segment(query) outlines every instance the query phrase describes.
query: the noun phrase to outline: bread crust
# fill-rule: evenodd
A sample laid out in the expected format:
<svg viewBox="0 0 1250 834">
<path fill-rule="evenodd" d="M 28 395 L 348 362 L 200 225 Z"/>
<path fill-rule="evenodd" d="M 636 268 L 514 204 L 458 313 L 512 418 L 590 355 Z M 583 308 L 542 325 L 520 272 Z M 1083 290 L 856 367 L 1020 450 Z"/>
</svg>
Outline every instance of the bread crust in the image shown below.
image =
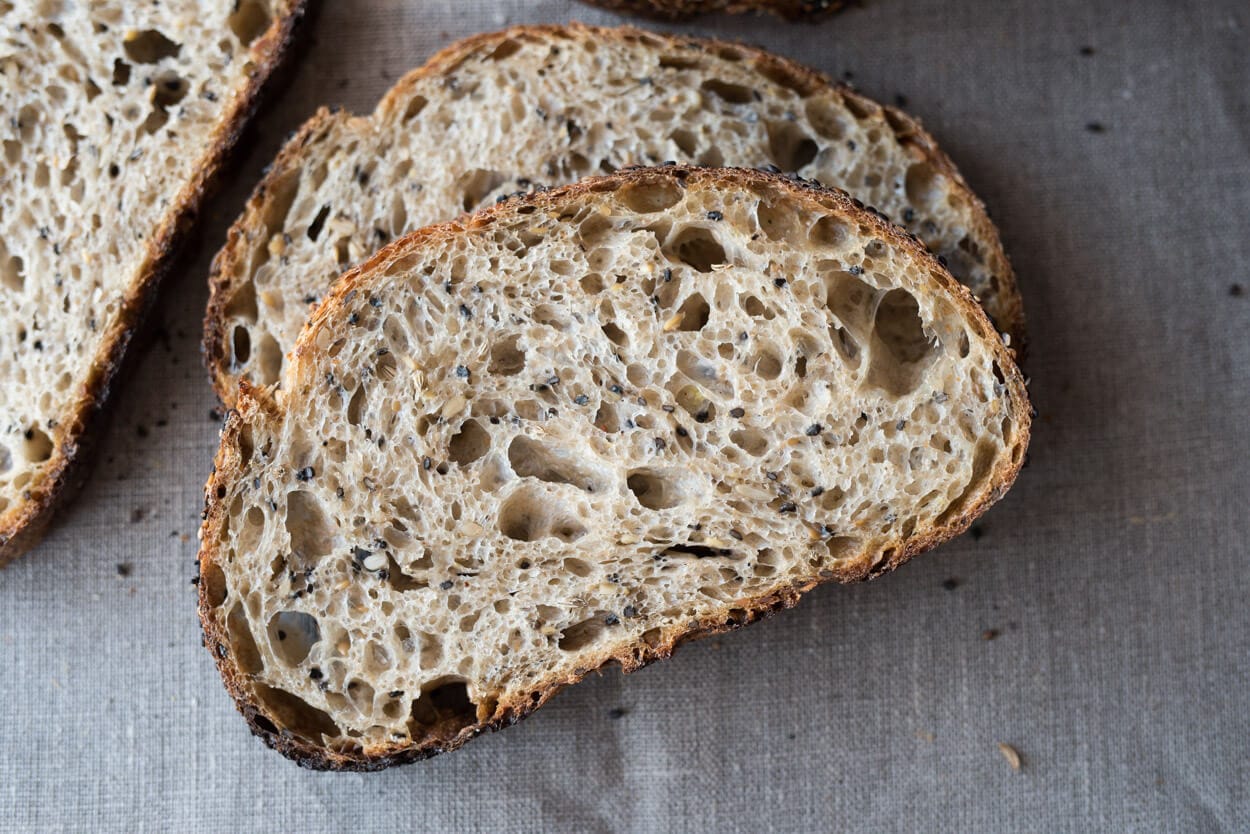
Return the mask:
<svg viewBox="0 0 1250 834">
<path fill-rule="evenodd" d="M 435 735 L 413 744 L 349 753 L 330 750 L 279 728 L 254 699 L 245 673 L 236 665 L 225 628 L 215 615 L 217 587 L 211 577 L 221 577 L 217 544 L 228 520 L 227 485 L 238 477 L 244 461 L 237 444 L 243 420 L 263 416 L 280 419 L 281 407 L 268 392 L 241 382 L 238 403 L 225 422 L 212 476 L 208 479 L 200 553 L 199 610 L 206 648 L 212 653 L 226 687 L 255 735 L 302 766 L 314 769 L 372 771 L 453 750 L 483 732 L 509 726 L 534 711 L 563 688 L 614 662 L 627 673 L 670 656 L 684 642 L 735 629 L 796 605 L 804 594 L 825 581 L 853 582 L 870 579 L 897 568 L 912 557 L 959 534 L 1008 491 L 1020 470 L 1029 441 L 1031 414 L 1025 383 L 1012 355 L 970 293 L 939 262 L 915 236 L 891 224 L 842 191 L 801 179 L 745 169 L 705 169 L 674 165 L 661 168 L 635 168 L 540 193 L 519 196 L 451 222 L 428 227 L 402 237 L 343 275 L 308 323 L 292 354 L 296 360 L 314 356 L 317 348 L 306 339 L 321 321 L 338 315 L 370 273 L 414 250 L 523 214 L 554 212 L 585 195 L 633 184 L 677 180 L 688 185 L 780 188 L 809 210 L 848 215 L 871 228 L 873 235 L 919 259 L 968 317 L 968 324 L 991 346 L 1011 402 L 1011 415 L 1017 427 L 1011 454 L 1002 456 L 976 496 L 967 501 L 961 512 L 933 529 L 889 542 L 847 564 L 823 570 L 769 593 L 737 602 L 727 617 L 706 618 L 667 628 L 654 643 L 637 642 L 605 647 L 594 662 L 569 674 L 551 676 L 537 684 L 531 697 L 501 700 L 492 716 L 451 734 Z"/>
<path fill-rule="evenodd" d="M 13 561 L 39 542 L 58 509 L 72 499 L 86 478 L 91 451 L 105 423 L 108 404 L 125 359 L 127 347 L 154 302 L 155 291 L 174 260 L 203 203 L 210 196 L 218 174 L 258 104 L 264 84 L 281 63 L 295 41 L 298 26 L 311 0 L 281 0 L 268 29 L 251 44 L 255 68 L 213 132 L 209 149 L 175 199 L 155 233 L 146 239 L 145 258 L 122 301 L 118 316 L 101 343 L 72 412 L 53 429 L 55 454 L 27 492 L 30 497 L 0 516 L 0 569 Z"/>
<path fill-rule="evenodd" d="M 581 0 L 586 3 L 619 12 L 633 14 L 661 20 L 686 20 L 705 13 L 720 12 L 735 14 L 765 11 L 794 22 L 813 22 L 829 16 L 850 4 L 841 0 Z"/>
<path fill-rule="evenodd" d="M 480 34 L 455 43 L 436 53 L 425 65 L 404 75 L 379 102 L 374 112 L 383 112 L 403 103 L 420 81 L 453 72 L 475 54 L 492 52 L 499 43 L 528 34 L 549 35 L 569 33 L 601 39 L 642 39 L 674 49 L 691 48 L 714 53 L 725 47 L 744 54 L 744 60 L 769 78 L 781 79 L 805 96 L 829 87 L 868 110 L 881 106 L 900 143 L 919 151 L 923 159 L 961 191 L 973 209 L 974 231 L 989 246 L 984 258 L 998 281 L 998 319 L 993 324 L 1011 337 L 1011 347 L 1022 360 L 1026 344 L 1026 327 L 1023 306 L 1012 267 L 983 203 L 933 137 L 915 119 L 897 108 L 877 104 L 849 87 L 800 64 L 746 45 L 720 40 L 668 35 L 626 26 L 610 28 L 574 24 L 517 26 L 497 32 Z M 235 293 L 249 281 L 242 268 L 248 234 L 263 227 L 268 194 L 302 167 L 308 149 L 334 125 L 344 121 L 356 127 L 371 121 L 372 115 L 351 115 L 321 107 L 284 146 L 246 204 L 243 212 L 228 231 L 226 243 L 215 257 L 209 277 L 210 297 L 205 314 L 202 353 L 216 392 L 227 406 L 234 405 L 236 382 L 231 373 L 226 310 Z"/>
</svg>

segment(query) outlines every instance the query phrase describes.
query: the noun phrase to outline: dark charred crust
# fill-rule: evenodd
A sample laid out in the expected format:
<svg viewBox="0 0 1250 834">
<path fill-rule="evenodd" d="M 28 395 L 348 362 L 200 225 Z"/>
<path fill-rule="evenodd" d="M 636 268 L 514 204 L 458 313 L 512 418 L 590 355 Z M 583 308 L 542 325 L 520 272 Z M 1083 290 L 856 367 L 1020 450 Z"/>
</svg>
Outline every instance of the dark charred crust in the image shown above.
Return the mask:
<svg viewBox="0 0 1250 834">
<path fill-rule="evenodd" d="M 293 353 L 297 359 L 313 352 L 306 343 L 321 321 L 336 314 L 360 289 L 357 285 L 369 274 L 418 247 L 478 230 L 523 213 L 520 209 L 551 210 L 587 194 L 614 190 L 630 184 L 684 179 L 688 188 L 700 185 L 777 188 L 812 209 L 848 215 L 873 229 L 871 233 L 929 266 L 928 272 L 950 293 L 971 326 L 992 350 L 1010 396 L 1011 412 L 1017 427 L 1011 455 L 1003 455 L 979 496 L 956 517 L 914 538 L 889 542 L 851 562 L 827 568 L 789 586 L 735 604 L 726 614 L 667 628 L 654 645 L 641 641 L 601 653 L 587 668 L 552 677 L 539 684 L 539 697 L 500 703 L 491 718 L 463 728 L 453 736 L 423 740 L 406 747 L 387 747 L 349 753 L 329 750 L 306 739 L 283 733 L 258 705 L 246 676 L 236 667 L 231 653 L 212 652 L 226 687 L 255 734 L 267 744 L 304 767 L 320 770 L 372 771 L 419 760 L 458 748 L 477 735 L 511 725 L 539 708 L 562 689 L 615 662 L 627 673 L 671 656 L 683 643 L 739 628 L 794 606 L 813 587 L 831 581 L 846 583 L 875 578 L 959 534 L 1006 492 L 1018 474 L 1030 436 L 1030 407 L 1023 377 L 1012 356 L 969 291 L 943 268 L 936 257 L 908 233 L 860 207 L 846 192 L 796 178 L 760 171 L 669 166 L 631 170 L 509 200 L 460 219 L 422 229 L 400 238 L 344 274 L 311 319 Z M 219 557 L 215 545 L 226 522 L 227 504 L 217 496 L 217 488 L 236 479 L 241 462 L 236 446 L 240 423 L 262 411 L 272 418 L 281 417 L 279 407 L 261 390 L 241 381 L 237 409 L 227 418 L 213 473 L 206 487 L 206 505 L 199 558 L 201 570 Z M 199 611 L 208 647 L 229 641 L 209 599 L 206 582 L 199 583 Z"/>
<path fill-rule="evenodd" d="M 31 498 L 0 519 L 0 569 L 38 543 L 58 509 L 72 499 L 85 481 L 93 447 L 105 425 L 108 402 L 126 359 L 128 345 L 154 303 L 156 289 L 169 269 L 199 211 L 210 193 L 219 172 L 254 111 L 265 83 L 294 44 L 297 27 L 310 0 L 287 0 L 269 28 L 252 46 L 256 66 L 230 111 L 223 114 L 207 152 L 154 235 L 147 242 L 147 260 L 125 296 L 116 322 L 103 340 L 73 415 L 59 424 L 54 431 L 56 455 L 31 489 Z"/>
<path fill-rule="evenodd" d="M 917 120 L 896 108 L 879 105 L 846 85 L 793 61 L 741 43 L 650 32 L 632 27 L 597 27 L 574 23 L 563 25 L 524 25 L 470 37 L 441 50 L 424 65 L 403 76 L 383 98 L 373 112 L 386 110 L 405 98 L 420 80 L 448 74 L 477 54 L 489 54 L 502 42 L 512 38 L 573 33 L 580 36 L 625 40 L 643 38 L 681 48 L 697 49 L 713 55 L 725 47 L 742 54 L 743 60 L 768 77 L 781 80 L 803 97 L 829 88 L 871 111 L 881 108 L 900 143 L 912 149 L 959 188 L 973 208 L 973 224 L 981 240 L 987 242 L 986 262 L 1000 283 L 998 297 L 1005 308 L 997 324 L 1011 336 L 1018 362 L 1023 361 L 1026 337 L 1023 307 L 1011 266 L 982 201 L 973 193 L 958 169 Z M 229 370 L 227 336 L 223 314 L 233 295 L 248 278 L 238 275 L 248 234 L 255 231 L 264 208 L 265 194 L 283 177 L 300 168 L 305 148 L 320 139 L 339 119 L 365 124 L 372 116 L 348 116 L 322 108 L 289 140 L 249 199 L 245 209 L 228 232 L 227 241 L 214 260 L 210 277 L 210 300 L 206 311 L 202 353 L 218 396 L 227 406 L 235 402 L 235 384 Z M 501 205 L 521 205 L 516 200 L 530 195 L 510 195 Z M 800 6 L 804 3 L 783 1 L 777 5 Z M 741 8 L 751 8 L 751 3 L 738 3 Z"/>
</svg>

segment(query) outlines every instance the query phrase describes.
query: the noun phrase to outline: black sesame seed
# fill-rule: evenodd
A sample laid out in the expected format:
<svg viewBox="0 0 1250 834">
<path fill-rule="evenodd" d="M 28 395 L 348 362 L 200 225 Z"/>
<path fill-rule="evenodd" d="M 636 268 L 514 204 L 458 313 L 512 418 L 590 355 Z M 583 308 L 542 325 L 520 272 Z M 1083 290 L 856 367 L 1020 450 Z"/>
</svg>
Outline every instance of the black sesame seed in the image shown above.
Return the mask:
<svg viewBox="0 0 1250 834">
<path fill-rule="evenodd" d="M 766 472 L 766 476 L 769 480 L 774 482 L 778 480 L 778 474 L 775 472 Z"/>
<path fill-rule="evenodd" d="M 669 404 L 661 406 L 662 411 L 669 413 L 675 413 L 675 406 Z"/>
<path fill-rule="evenodd" d="M 739 406 L 734 408 L 729 411 L 730 416 L 734 418 L 740 418 L 744 417 L 745 413 L 745 409 Z"/>
<path fill-rule="evenodd" d="M 618 617 L 614 614 L 608 613 L 604 618 L 604 624 L 610 626 L 616 625 L 620 622 Z"/>
<path fill-rule="evenodd" d="M 358 323 L 359 317 L 356 312 L 352 312 L 348 318 L 348 323 L 353 325 Z"/>
<path fill-rule="evenodd" d="M 637 614 L 637 610 L 634 606 L 630 605 L 631 606 L 625 606 L 622 612 L 623 616 L 627 618 L 634 618 Z"/>
<path fill-rule="evenodd" d="M 432 465 L 432 461 L 430 457 L 427 456 L 422 459 L 422 466 L 423 470 L 428 471 L 430 470 Z"/>
<path fill-rule="evenodd" d="M 823 426 L 820 424 L 811 424 L 805 431 L 806 436 L 818 436 L 823 430 Z"/>
<path fill-rule="evenodd" d="M 546 385 L 550 386 L 554 386 L 560 384 L 560 379 L 557 375 L 553 375 L 546 379 Z"/>
<path fill-rule="evenodd" d="M 654 437 L 654 444 L 656 451 L 663 451 L 667 445 L 665 439 L 658 437 Z"/>
<path fill-rule="evenodd" d="M 295 478 L 296 476 L 297 481 L 306 482 L 315 477 L 315 470 L 312 466 L 307 466 L 297 472 Z"/>
<path fill-rule="evenodd" d="M 456 376 L 463 379 L 468 379 L 470 376 L 470 370 L 466 366 L 462 365 L 458 365 L 455 370 Z"/>
<path fill-rule="evenodd" d="M 723 213 L 719 211 L 713 210 L 706 213 L 707 218 L 713 221 L 719 221 L 723 220 Z"/>
<path fill-rule="evenodd" d="M 863 270 L 862 266 L 857 265 L 853 265 L 847 270 L 850 275 L 857 276 L 863 274 Z"/>
<path fill-rule="evenodd" d="M 910 207 L 905 209 L 902 214 L 902 218 L 906 223 L 910 223 L 915 220 L 916 214 L 914 210 Z"/>
<path fill-rule="evenodd" d="M 671 282 L 673 275 L 672 269 L 667 267 L 664 271 L 663 276 L 665 282 Z"/>
<path fill-rule="evenodd" d="M 680 437 L 688 437 L 688 432 L 684 427 L 678 426 L 676 430 L 676 434 Z"/>
<path fill-rule="evenodd" d="M 623 394 L 623 390 L 621 386 L 617 384 L 614 384 L 609 387 L 610 392 L 620 395 Z"/>
<path fill-rule="evenodd" d="M 904 419 L 899 419 L 895 425 L 896 430 L 902 431 L 906 427 L 907 421 Z"/>
<path fill-rule="evenodd" d="M 459 305 L 459 310 L 460 314 L 466 318 L 472 318 L 472 312 L 465 304 Z"/>
<path fill-rule="evenodd" d="M 896 106 L 901 108 L 907 106 L 908 100 L 906 96 L 900 93 L 894 96 L 894 102 Z"/>
<path fill-rule="evenodd" d="M 775 287 L 780 288 L 786 286 L 787 282 L 786 278 L 776 278 L 773 282 Z"/>
<path fill-rule="evenodd" d="M 784 513 L 793 513 L 797 511 L 797 506 L 792 502 L 786 502 L 781 504 L 779 508 L 779 512 Z"/>
<path fill-rule="evenodd" d="M 574 398 L 575 404 L 580 405 L 584 405 L 588 404 L 589 400 L 588 396 L 584 394 L 581 394 Z"/>
<path fill-rule="evenodd" d="M 439 584 L 440 589 L 445 590 L 452 588 L 454 584 L 452 580 L 444 580 Z"/>
<path fill-rule="evenodd" d="M 320 680 L 323 676 L 323 672 L 319 668 L 315 667 L 309 670 L 309 677 L 313 680 Z"/>
</svg>

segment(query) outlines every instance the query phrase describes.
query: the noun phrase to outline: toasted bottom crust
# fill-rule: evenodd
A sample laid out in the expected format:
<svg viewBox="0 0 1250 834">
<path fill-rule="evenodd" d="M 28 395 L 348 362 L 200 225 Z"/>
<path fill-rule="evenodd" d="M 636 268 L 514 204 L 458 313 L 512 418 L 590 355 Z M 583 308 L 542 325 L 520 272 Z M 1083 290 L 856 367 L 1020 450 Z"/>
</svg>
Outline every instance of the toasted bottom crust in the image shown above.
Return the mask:
<svg viewBox="0 0 1250 834">
<path fill-rule="evenodd" d="M 172 265 L 203 203 L 211 194 L 219 172 L 258 105 L 262 88 L 294 44 L 298 27 L 310 0 L 285 0 L 285 10 L 275 16 L 268 30 L 254 42 L 257 61 L 244 89 L 216 129 L 208 153 L 197 168 L 193 179 L 185 185 L 159 229 L 147 241 L 144 265 L 123 301 L 117 320 L 99 348 L 90 376 L 84 383 L 74 412 L 61 421 L 54 431 L 56 452 L 29 492 L 29 498 L 0 517 L 0 569 L 37 544 L 60 507 L 71 501 L 86 479 L 91 452 L 106 421 L 107 406 L 126 359 L 128 345 L 154 303 L 156 289 Z"/>
<path fill-rule="evenodd" d="M 310 769 L 372 771 L 454 750 L 483 732 L 509 726 L 536 710 L 562 689 L 613 663 L 627 673 L 669 656 L 685 642 L 739 628 L 797 604 L 802 595 L 818 585 L 834 580 L 845 583 L 870 579 L 893 570 L 915 556 L 964 532 L 978 516 L 1005 494 L 1018 475 L 1028 445 L 1031 421 L 1025 382 L 1008 349 L 1003 346 L 987 317 L 966 288 L 938 266 L 938 261 L 916 237 L 865 212 L 863 221 L 877 227 L 875 233 L 891 245 L 912 251 L 915 257 L 932 264 L 934 274 L 969 318 L 969 323 L 992 349 L 1006 388 L 1012 395 L 1012 412 L 1017 428 L 1011 454 L 1003 458 L 985 480 L 986 487 L 957 514 L 915 538 L 893 539 L 855 560 L 830 567 L 793 584 L 735 603 L 728 613 L 664 628 L 657 640 L 604 649 L 593 662 L 568 674 L 554 675 L 538 682 L 529 696 L 500 701 L 488 719 L 435 734 L 415 744 L 349 752 L 331 750 L 276 726 L 255 700 L 247 676 L 235 663 L 225 625 L 216 615 L 225 593 L 218 546 L 230 513 L 224 499 L 241 472 L 240 429 L 247 418 L 281 419 L 281 408 L 267 392 L 241 382 L 237 411 L 231 413 L 223 430 L 214 470 L 207 484 L 200 556 L 199 609 L 205 645 L 213 656 L 226 687 L 255 736 L 301 765 Z M 314 317 L 314 322 L 335 314 L 356 292 L 361 276 L 394 258 L 402 249 L 488 225 L 506 213 L 543 213 L 554 209 L 556 202 L 604 188 L 606 180 L 621 185 L 657 177 L 656 169 L 638 168 L 542 193 L 519 196 L 460 220 L 419 230 L 395 242 L 344 275 Z M 721 183 L 781 183 L 800 200 L 830 200 L 845 209 L 855 205 L 844 192 L 799 180 L 750 170 L 711 170 L 674 166 L 659 169 L 676 178 L 714 179 Z M 302 341 L 295 350 L 298 355 L 316 349 Z"/>
</svg>

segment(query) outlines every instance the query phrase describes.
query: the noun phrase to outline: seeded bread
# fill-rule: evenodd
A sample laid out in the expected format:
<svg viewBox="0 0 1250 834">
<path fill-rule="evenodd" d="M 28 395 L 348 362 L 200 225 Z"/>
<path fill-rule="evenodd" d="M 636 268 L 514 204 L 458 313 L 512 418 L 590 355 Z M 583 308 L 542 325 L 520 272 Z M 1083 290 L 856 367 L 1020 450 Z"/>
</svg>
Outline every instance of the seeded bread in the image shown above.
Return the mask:
<svg viewBox="0 0 1250 834">
<path fill-rule="evenodd" d="M 538 185 L 565 184 L 592 173 L 673 160 L 716 166 L 758 167 L 768 164 L 843 187 L 919 235 L 977 295 L 1014 347 L 1022 343 L 1024 317 L 1011 268 L 982 205 L 929 135 L 901 111 L 880 106 L 793 63 L 746 47 L 713 41 L 667 37 L 629 28 L 520 27 L 455 44 L 398 83 L 368 118 L 321 111 L 290 140 L 253 196 L 215 261 L 205 328 L 205 355 L 218 394 L 230 405 L 240 378 L 261 386 L 274 384 L 311 307 L 324 296 L 340 272 L 397 235 Z"/>
<path fill-rule="evenodd" d="M 81 2 L 0 2 L 0 137 L 0 286 L 8 311 L 0 327 L 0 566 L 36 543 L 58 503 L 66 499 L 81 476 L 78 468 L 126 347 L 185 226 L 190 222 L 213 174 L 250 113 L 259 88 L 289 43 L 304 0 L 167 0 L 161 3 Z"/>
<path fill-rule="evenodd" d="M 1026 388 L 1009 352 L 972 298 L 915 239 L 834 191 L 756 171 L 674 167 L 629 171 L 510 201 L 461 220 L 417 232 L 387 247 L 342 279 L 302 333 L 277 390 L 241 385 L 237 409 L 225 424 L 201 531 L 200 611 L 207 642 L 228 688 L 256 734 L 311 768 L 374 769 L 456 748 L 481 731 L 513 723 L 589 672 L 615 660 L 627 671 L 668 655 L 681 640 L 738 626 L 788 606 L 819 582 L 874 577 L 959 532 L 1009 488 L 1025 455 L 1030 425 Z"/>
<path fill-rule="evenodd" d="M 770 12 L 791 21 L 807 21 L 819 19 L 843 8 L 849 4 L 843 0 L 582 0 L 588 4 L 623 12 L 664 20 L 682 20 L 712 12 L 725 12 L 735 14 L 754 12 Z"/>
</svg>

